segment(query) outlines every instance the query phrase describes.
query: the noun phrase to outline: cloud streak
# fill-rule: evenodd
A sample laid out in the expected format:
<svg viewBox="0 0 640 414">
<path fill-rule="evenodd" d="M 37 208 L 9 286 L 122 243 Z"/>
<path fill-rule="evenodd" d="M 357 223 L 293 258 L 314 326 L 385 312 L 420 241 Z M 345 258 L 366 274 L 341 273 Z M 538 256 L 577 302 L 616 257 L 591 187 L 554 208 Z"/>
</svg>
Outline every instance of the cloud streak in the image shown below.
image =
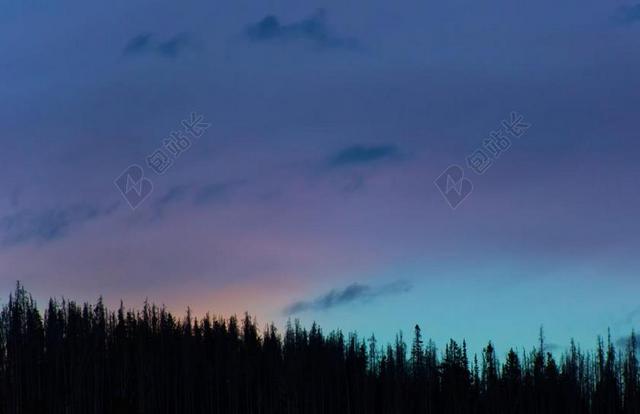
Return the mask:
<svg viewBox="0 0 640 414">
<path fill-rule="evenodd" d="M 164 213 L 165 209 L 174 204 L 182 202 L 188 195 L 190 190 L 189 186 L 185 185 L 176 185 L 170 188 L 155 201 L 154 206 L 156 211 L 156 215 L 160 216 Z"/>
<path fill-rule="evenodd" d="M 634 5 L 626 5 L 620 6 L 614 16 L 614 20 L 621 24 L 632 24 L 640 21 L 640 4 L 636 4 Z"/>
<path fill-rule="evenodd" d="M 224 181 L 212 183 L 200 186 L 196 186 L 191 184 L 181 184 L 172 186 L 168 190 L 155 200 L 154 205 L 157 216 L 162 216 L 166 209 L 171 206 L 185 202 L 190 202 L 195 205 L 200 206 L 208 205 L 226 198 L 239 187 L 245 184 L 245 180 L 237 180 L 233 181 Z"/>
<path fill-rule="evenodd" d="M 151 37 L 153 36 L 149 33 L 143 33 L 134 37 L 128 42 L 123 51 L 123 55 L 132 55 L 142 53 L 152 48 Z"/>
<path fill-rule="evenodd" d="M 109 214 L 115 210 L 116 206 L 105 209 L 83 204 L 79 204 L 63 208 L 52 208 L 36 211 L 24 209 L 0 218 L 0 240 L 3 246 L 13 246 L 30 242 L 45 243 L 59 239 L 67 235 L 70 229 L 80 224 Z"/>
<path fill-rule="evenodd" d="M 239 187 L 247 183 L 243 180 L 237 180 L 235 181 L 229 181 L 209 184 L 200 188 L 195 194 L 194 199 L 195 204 L 200 205 L 205 205 L 222 199 L 227 196 Z"/>
<path fill-rule="evenodd" d="M 342 167 L 346 166 L 366 164 L 378 161 L 395 158 L 398 154 L 398 150 L 396 146 L 392 145 L 364 146 L 356 145 L 345 148 L 332 156 L 331 156 L 328 163 L 330 167 Z"/>
<path fill-rule="evenodd" d="M 190 36 L 186 33 L 178 33 L 167 40 L 159 42 L 154 40 L 154 35 L 150 33 L 142 33 L 132 38 L 127 44 L 123 50 L 123 55 L 128 56 L 139 55 L 151 53 L 159 55 L 168 58 L 173 59 L 178 57 L 193 46 L 193 42 Z"/>
<path fill-rule="evenodd" d="M 307 311 L 317 310 L 322 311 L 330 309 L 334 307 L 341 306 L 373 299 L 378 297 L 398 294 L 407 292 L 411 290 L 412 286 L 408 283 L 404 281 L 398 281 L 381 286 L 375 287 L 368 285 L 356 283 L 352 284 L 341 290 L 333 290 L 311 301 L 301 301 L 295 302 L 285 308 L 284 315 L 290 315 Z"/>
<path fill-rule="evenodd" d="M 300 21 L 287 24 L 282 24 L 275 15 L 268 15 L 258 22 L 248 26 L 245 32 L 246 37 L 251 41 L 255 43 L 276 42 L 309 42 L 321 49 L 342 49 L 353 50 L 358 48 L 358 42 L 353 38 L 338 36 L 332 33 L 327 24 L 326 14 L 322 9 L 312 15 Z"/>
</svg>

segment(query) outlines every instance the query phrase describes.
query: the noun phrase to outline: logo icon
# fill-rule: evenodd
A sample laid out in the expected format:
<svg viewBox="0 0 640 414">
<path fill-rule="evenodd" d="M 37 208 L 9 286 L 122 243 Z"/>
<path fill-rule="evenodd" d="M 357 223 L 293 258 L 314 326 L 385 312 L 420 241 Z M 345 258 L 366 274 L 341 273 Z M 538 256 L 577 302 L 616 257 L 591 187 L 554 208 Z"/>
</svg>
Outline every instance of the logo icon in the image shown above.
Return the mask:
<svg viewBox="0 0 640 414">
<path fill-rule="evenodd" d="M 452 209 L 454 209 L 465 199 L 469 196 L 473 189 L 473 185 L 471 181 L 465 177 L 463 169 L 457 165 L 451 165 L 436 179 L 434 183 Z"/>
<path fill-rule="evenodd" d="M 134 164 L 126 169 L 114 182 L 116 186 L 131 208 L 135 210 L 150 194 L 153 189 L 153 185 L 152 181 L 144 177 L 144 172 L 141 166 Z"/>
</svg>

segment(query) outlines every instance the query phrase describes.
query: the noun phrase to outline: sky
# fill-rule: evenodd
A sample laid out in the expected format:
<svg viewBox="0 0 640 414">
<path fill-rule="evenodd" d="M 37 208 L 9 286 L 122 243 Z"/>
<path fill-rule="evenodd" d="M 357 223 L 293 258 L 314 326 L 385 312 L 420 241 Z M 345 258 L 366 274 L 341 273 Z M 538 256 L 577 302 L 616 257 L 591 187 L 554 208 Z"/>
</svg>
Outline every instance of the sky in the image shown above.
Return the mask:
<svg viewBox="0 0 640 414">
<path fill-rule="evenodd" d="M 499 351 L 535 345 L 542 324 L 550 350 L 563 349 L 572 337 L 588 348 L 609 328 L 617 341 L 640 323 L 639 277 L 640 220 L 637 114 L 640 109 L 640 2 L 577 0 L 518 3 L 507 1 L 297 1 L 83 1 L 5 0 L 0 7 L 0 115 L 2 155 L 0 166 L 0 303 L 5 302 L 19 279 L 42 305 L 50 296 L 94 302 L 101 294 L 108 304 L 140 307 L 146 297 L 181 314 L 189 305 L 197 314 L 253 314 L 262 325 L 272 321 L 282 327 L 289 318 L 318 323 L 327 331 L 338 328 L 390 340 L 401 329 L 409 340 L 414 323 L 441 346 L 450 338 L 465 340 L 473 350 L 493 339 Z"/>
</svg>

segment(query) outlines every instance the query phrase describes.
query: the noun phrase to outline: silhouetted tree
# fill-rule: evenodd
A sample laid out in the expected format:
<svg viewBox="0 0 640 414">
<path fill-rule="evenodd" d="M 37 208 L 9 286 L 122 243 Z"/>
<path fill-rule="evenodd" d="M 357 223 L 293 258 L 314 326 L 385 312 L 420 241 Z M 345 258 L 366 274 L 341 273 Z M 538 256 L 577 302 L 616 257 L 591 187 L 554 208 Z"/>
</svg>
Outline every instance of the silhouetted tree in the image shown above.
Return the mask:
<svg viewBox="0 0 640 414">
<path fill-rule="evenodd" d="M 131 413 L 188 414 L 277 414 L 395 414 L 399 413 L 460 414 L 623 414 L 640 413 L 640 395 L 636 337 L 633 331 L 623 352 L 617 352 L 609 336 L 606 344 L 599 337 L 595 353 L 584 352 L 573 342 L 559 358 L 546 350 L 542 329 L 539 346 L 527 353 L 510 349 L 501 364 L 491 341 L 470 364 L 466 343 L 450 340 L 440 354 L 432 340 L 425 341 L 420 326 L 415 326 L 409 355 L 401 332 L 393 343 L 381 348 L 373 334 L 367 341 L 353 332 L 346 336 L 339 330 L 325 334 L 315 322 L 308 331 L 298 321 L 288 322 L 282 336 L 272 323 L 260 331 L 254 318 L 247 314 L 240 320 L 234 316 L 227 319 L 208 315 L 196 319 L 188 308 L 183 318 L 176 318 L 167 310 L 145 302 L 141 311 L 127 310 L 122 303 L 115 312 L 107 309 L 100 298 L 95 305 L 50 300 L 42 315 L 33 299 L 19 283 L 0 312 L 0 414 L 127 414 Z"/>
</svg>

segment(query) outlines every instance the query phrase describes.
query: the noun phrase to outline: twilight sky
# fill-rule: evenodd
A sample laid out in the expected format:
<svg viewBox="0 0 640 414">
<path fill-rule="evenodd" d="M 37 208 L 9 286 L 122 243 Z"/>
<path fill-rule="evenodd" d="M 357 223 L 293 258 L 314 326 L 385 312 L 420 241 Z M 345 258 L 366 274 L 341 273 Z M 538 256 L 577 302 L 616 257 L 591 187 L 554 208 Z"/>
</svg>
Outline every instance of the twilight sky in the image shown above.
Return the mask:
<svg viewBox="0 0 640 414">
<path fill-rule="evenodd" d="M 398 329 L 409 331 L 416 322 L 440 345 L 450 337 L 467 340 L 473 349 L 493 338 L 502 352 L 509 345 L 531 347 L 542 323 L 549 342 L 563 348 L 572 336 L 588 347 L 610 326 L 615 339 L 640 326 L 640 219 L 638 117 L 640 101 L 640 2 L 582 0 L 521 2 L 421 1 L 291 1 L 85 1 L 5 0 L 0 6 L 0 124 L 2 128 L 2 161 L 0 165 L 0 300 L 5 302 L 16 281 L 20 279 L 41 303 L 50 296 L 94 301 L 101 293 L 107 302 L 138 307 L 146 297 L 181 313 L 189 303 L 197 313 L 253 313 L 261 323 L 299 317 L 304 324 L 316 320 L 327 330 L 339 327 L 389 339 Z M 160 176 L 145 161 L 194 111 L 210 125 Z M 531 126 L 478 175 L 465 162 L 515 112 Z M 154 190 L 133 211 L 113 182 L 132 164 L 141 165 Z M 450 164 L 460 165 L 474 190 L 453 210 L 433 183 Z M 129 190 L 147 192 L 134 181 Z M 453 183 L 447 190 L 469 192 Z"/>
</svg>

